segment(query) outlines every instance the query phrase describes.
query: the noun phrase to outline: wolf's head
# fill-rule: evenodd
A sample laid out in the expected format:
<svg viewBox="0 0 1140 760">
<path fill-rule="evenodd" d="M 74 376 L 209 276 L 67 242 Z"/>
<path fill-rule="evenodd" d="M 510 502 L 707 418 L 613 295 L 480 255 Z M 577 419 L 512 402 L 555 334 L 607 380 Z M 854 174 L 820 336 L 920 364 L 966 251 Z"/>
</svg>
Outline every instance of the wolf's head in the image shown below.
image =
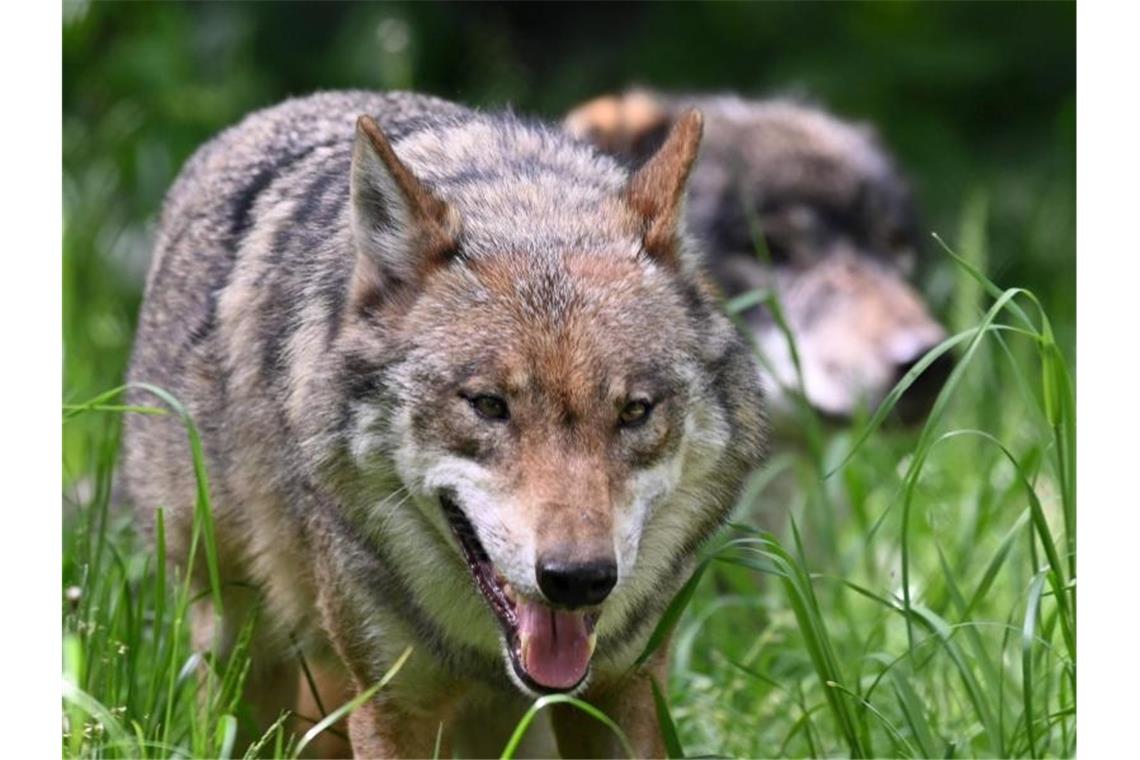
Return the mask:
<svg viewBox="0 0 1140 760">
<path fill-rule="evenodd" d="M 352 168 L 352 222 L 357 261 L 340 340 L 349 479 L 378 486 L 356 488 L 375 533 L 425 557 L 444 547 L 446 562 L 427 569 L 421 603 L 452 622 L 449 630 L 474 637 L 492 619 L 515 681 L 531 691 L 570 690 L 585 682 L 592 660 L 628 658 L 684 575 L 696 546 L 722 522 L 745 474 L 762 456 L 763 421 L 758 380 L 747 350 L 717 306 L 680 226 L 685 183 L 698 149 L 702 120 L 696 111 L 681 115 L 658 151 L 636 173 L 552 130 L 506 117 L 475 116 L 410 134 L 392 143 L 370 118 L 359 122 Z M 379 508 L 391 471 L 414 503 L 415 519 Z M 463 584 L 456 586 L 447 570 L 462 567 Z"/>
<path fill-rule="evenodd" d="M 789 100 L 749 101 L 734 96 L 672 99 L 634 90 L 621 96 L 600 98 L 574 110 L 566 120 L 567 129 L 607 150 L 639 160 L 655 148 L 683 105 L 696 103 L 708 121 L 702 155 L 692 174 L 688 218 L 692 232 L 709 247 L 711 272 L 729 297 L 756 290 L 777 292 L 797 346 L 806 396 L 815 408 L 834 417 L 848 417 L 859 404 L 876 405 L 905 372 L 946 334 L 930 315 L 920 295 L 906 282 L 920 245 L 912 199 L 906 185 L 869 128 L 846 123 L 821 110 Z M 757 304 L 742 315 L 767 361 L 773 406 L 786 408 L 790 400 L 782 390 L 796 387 L 795 368 L 787 342 L 767 309 Z M 904 419 L 922 418 L 948 368 L 938 363 L 904 397 L 899 409 Z M 769 258 L 759 253 L 757 235 L 762 235 Z"/>
</svg>

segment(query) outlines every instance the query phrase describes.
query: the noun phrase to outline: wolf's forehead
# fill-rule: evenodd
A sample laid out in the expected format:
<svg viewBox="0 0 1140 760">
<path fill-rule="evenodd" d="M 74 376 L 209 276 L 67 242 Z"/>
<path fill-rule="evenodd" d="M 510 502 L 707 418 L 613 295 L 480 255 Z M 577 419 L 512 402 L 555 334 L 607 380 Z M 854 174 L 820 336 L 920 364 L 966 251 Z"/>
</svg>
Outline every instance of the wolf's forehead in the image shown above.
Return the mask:
<svg viewBox="0 0 1140 760">
<path fill-rule="evenodd" d="M 462 243 L 467 255 L 492 254 L 508 248 L 537 252 L 558 248 L 597 249 L 634 246 L 638 225 L 619 196 L 629 175 L 614 160 L 545 127 L 501 118 L 475 118 L 440 129 L 415 132 L 396 143 L 395 150 L 421 181 L 452 206 L 462 218 Z"/>
<path fill-rule="evenodd" d="M 639 255 L 640 245 L 633 240 L 625 244 L 591 250 L 555 247 L 541 252 L 513 249 L 500 250 L 465 261 L 465 282 L 459 285 L 468 295 L 474 310 L 490 318 L 510 320 L 512 331 L 531 340 L 541 337 L 544 344 L 565 343 L 572 347 L 587 347 L 602 339 L 619 344 L 633 338 L 652 339 L 654 328 L 682 323 L 686 313 L 670 274 Z"/>
<path fill-rule="evenodd" d="M 393 145 L 401 159 L 423 180 L 445 185 L 465 184 L 498 178 L 510 181 L 548 173 L 603 194 L 619 190 L 627 177 L 627 172 L 612 158 L 600 153 L 560 132 L 538 124 L 529 124 L 504 117 L 486 118 L 477 117 L 437 129 L 413 132 Z"/>
<path fill-rule="evenodd" d="M 661 367 L 676 363 L 675 355 L 691 342 L 683 305 L 666 281 L 666 276 L 633 257 L 575 254 L 560 261 L 540 260 L 517 253 L 468 263 L 462 277 L 453 283 L 464 304 L 459 310 L 467 316 L 460 325 L 451 320 L 437 328 L 446 334 L 445 341 L 455 341 L 466 360 L 465 375 L 518 388 L 555 390 L 568 384 L 578 387 L 591 386 L 619 396 L 629 386 L 663 381 Z"/>
<path fill-rule="evenodd" d="M 465 365 L 461 376 L 464 383 L 474 386 L 486 385 L 513 395 L 527 395 L 586 401 L 620 398 L 635 392 L 657 395 L 671 389 L 679 383 L 682 374 L 678 368 L 647 361 L 631 361 L 630 357 L 616 352 L 609 354 L 592 351 L 539 350 L 530 352 L 497 352 Z"/>
</svg>

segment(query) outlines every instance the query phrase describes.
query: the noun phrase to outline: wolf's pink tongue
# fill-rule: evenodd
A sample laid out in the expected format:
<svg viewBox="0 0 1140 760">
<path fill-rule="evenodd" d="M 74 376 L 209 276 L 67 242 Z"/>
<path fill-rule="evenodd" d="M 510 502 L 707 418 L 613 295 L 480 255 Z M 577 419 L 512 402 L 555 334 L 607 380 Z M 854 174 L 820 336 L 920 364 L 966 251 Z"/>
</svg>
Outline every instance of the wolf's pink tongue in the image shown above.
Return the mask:
<svg viewBox="0 0 1140 760">
<path fill-rule="evenodd" d="M 551 689 L 569 689 L 581 681 L 588 668 L 592 652 L 590 637 L 583 613 L 555 610 L 540 603 L 519 599 L 516 610 L 521 651 L 521 664 L 528 676 L 538 684 Z"/>
</svg>

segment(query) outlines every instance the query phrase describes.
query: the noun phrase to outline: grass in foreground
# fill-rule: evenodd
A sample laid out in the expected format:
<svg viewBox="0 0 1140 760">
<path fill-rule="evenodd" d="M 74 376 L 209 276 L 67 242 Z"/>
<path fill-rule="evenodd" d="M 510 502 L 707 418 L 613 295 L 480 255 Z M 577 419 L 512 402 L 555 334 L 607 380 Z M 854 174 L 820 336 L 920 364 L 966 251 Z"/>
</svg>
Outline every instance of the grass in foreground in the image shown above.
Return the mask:
<svg viewBox="0 0 1140 760">
<path fill-rule="evenodd" d="M 697 573 L 666 613 L 658 633 L 672 629 L 674 654 L 667 709 L 663 694 L 658 702 L 670 755 L 913 757 L 990 756 L 1071 756 L 1075 749 L 1075 410 L 1067 363 L 1032 292 L 996 289 L 970 261 L 960 259 L 963 299 L 983 288 L 990 296 L 989 310 L 935 351 L 954 351 L 959 363 L 918 435 L 883 426 L 894 400 L 924 365 L 918 365 L 879 409 L 847 431 L 826 431 L 805 406 L 801 410 L 802 446 L 783 451 L 751 479 L 739 505 L 737 522 L 705 552 Z M 110 481 L 118 443 L 112 434 L 91 450 L 92 474 L 70 493 L 64 540 L 63 598 L 64 656 L 63 752 L 67 756 L 295 756 L 336 713 L 302 737 L 285 730 L 283 719 L 250 746 L 237 746 L 240 725 L 247 719 L 239 691 L 249 663 L 243 642 L 227 663 L 191 649 L 187 626 L 190 591 L 185 579 L 132 533 L 131 518 L 110 508 Z M 92 404 L 67 408 L 64 418 L 179 411 L 168 397 L 164 409 L 123 410 L 109 393 Z M 198 551 L 213 554 L 207 497 L 203 488 L 198 515 Z M 201 465 L 192 426 L 187 419 L 190 448 Z M 527 716 L 553 702 L 546 697 Z"/>
</svg>

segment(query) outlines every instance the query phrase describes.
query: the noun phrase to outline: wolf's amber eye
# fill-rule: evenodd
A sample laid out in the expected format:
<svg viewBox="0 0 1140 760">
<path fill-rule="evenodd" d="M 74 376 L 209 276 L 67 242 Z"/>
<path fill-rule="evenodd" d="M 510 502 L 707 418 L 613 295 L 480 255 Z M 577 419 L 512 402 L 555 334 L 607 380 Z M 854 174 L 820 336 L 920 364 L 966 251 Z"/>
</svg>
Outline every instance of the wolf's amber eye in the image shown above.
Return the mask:
<svg viewBox="0 0 1140 760">
<path fill-rule="evenodd" d="M 508 419 L 509 415 L 507 404 L 504 400 L 498 397 L 490 395 L 478 395 L 468 399 L 469 402 L 479 415 L 486 419 L 496 421 L 502 421 Z"/>
<path fill-rule="evenodd" d="M 619 418 L 622 426 L 627 427 L 631 427 L 639 425 L 647 419 L 652 408 L 650 402 L 643 400 L 634 400 L 627 403 L 621 411 Z"/>
</svg>

